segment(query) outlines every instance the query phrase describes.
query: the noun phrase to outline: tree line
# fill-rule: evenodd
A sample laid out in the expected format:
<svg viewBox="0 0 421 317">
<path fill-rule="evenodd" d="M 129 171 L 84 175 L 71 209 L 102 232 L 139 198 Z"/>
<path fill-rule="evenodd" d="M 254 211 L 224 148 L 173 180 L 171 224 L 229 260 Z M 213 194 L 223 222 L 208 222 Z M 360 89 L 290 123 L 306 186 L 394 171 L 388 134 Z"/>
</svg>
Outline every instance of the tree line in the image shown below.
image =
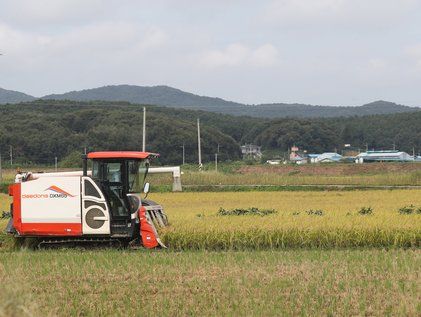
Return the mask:
<svg viewBox="0 0 421 317">
<path fill-rule="evenodd" d="M 218 150 L 220 161 L 239 160 L 241 156 L 240 145 L 246 143 L 254 143 L 262 146 L 263 150 L 285 153 L 294 144 L 311 152 L 338 151 L 347 143 L 362 148 L 391 149 L 393 144 L 399 149 L 411 153 L 413 148 L 418 152 L 421 148 L 421 112 L 355 117 L 346 117 L 319 119 L 286 118 L 274 120 L 246 117 L 237 117 L 201 111 L 185 110 L 147 105 L 147 151 L 161 153 L 158 164 L 180 164 L 182 159 L 182 146 L 185 148 L 186 162 L 197 162 L 197 141 L 196 118 L 201 118 L 202 150 L 203 161 L 211 161 Z M 139 150 L 142 146 L 142 129 L 143 107 L 125 102 L 86 102 L 46 100 L 38 100 L 32 102 L 13 105 L 0 105 L 0 152 L 3 158 L 7 156 L 11 145 L 17 163 L 26 164 L 45 164 L 54 162 L 54 157 L 58 157 L 59 161 L 75 164 L 86 147 L 88 151 L 109 150 Z"/>
</svg>

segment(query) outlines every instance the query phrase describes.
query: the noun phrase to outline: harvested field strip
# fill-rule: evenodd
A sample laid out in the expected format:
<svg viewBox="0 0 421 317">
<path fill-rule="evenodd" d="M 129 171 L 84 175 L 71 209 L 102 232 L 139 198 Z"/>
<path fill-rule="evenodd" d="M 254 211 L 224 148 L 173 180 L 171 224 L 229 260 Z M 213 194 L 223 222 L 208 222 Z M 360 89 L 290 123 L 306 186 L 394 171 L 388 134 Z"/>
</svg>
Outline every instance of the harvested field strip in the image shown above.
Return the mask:
<svg viewBox="0 0 421 317">
<path fill-rule="evenodd" d="M 153 252 L 110 250 L 95 251 L 64 250 L 60 251 L 16 252 L 0 252 L 0 283 L 6 287 L 0 288 L 0 315 L 7 316 L 144 316 L 148 315 L 167 316 L 398 316 L 419 316 L 421 312 L 419 296 L 421 282 L 420 278 L 421 254 L 420 250 L 315 250 L 231 252 Z"/>
</svg>

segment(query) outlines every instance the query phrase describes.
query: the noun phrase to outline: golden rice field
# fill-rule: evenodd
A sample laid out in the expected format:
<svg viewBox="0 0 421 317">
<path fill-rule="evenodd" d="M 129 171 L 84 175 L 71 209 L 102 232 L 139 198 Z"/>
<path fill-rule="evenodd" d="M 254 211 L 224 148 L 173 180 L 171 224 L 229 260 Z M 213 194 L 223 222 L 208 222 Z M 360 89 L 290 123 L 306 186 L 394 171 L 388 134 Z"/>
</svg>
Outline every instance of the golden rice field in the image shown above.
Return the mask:
<svg viewBox="0 0 421 317">
<path fill-rule="evenodd" d="M 152 193 L 149 198 L 162 204 L 170 220 L 170 226 L 160 230 L 161 238 L 171 250 L 214 250 L 302 248 L 389 247 L 406 247 L 419 248 L 421 244 L 421 214 L 402 215 L 398 213 L 398 209 L 411 204 L 421 207 L 421 190 L 408 190 L 327 191 L 263 192 L 242 192 Z M 217 216 L 220 207 L 227 209 L 255 207 L 278 210 L 277 214 L 262 216 L 249 215 L 237 216 Z M 0 193 L 0 211 L 9 209 L 9 197 Z M 357 212 L 362 207 L 373 207 L 373 215 L 361 215 Z M 307 210 L 323 210 L 323 216 L 306 214 Z M 1 221 L 3 228 L 7 222 Z"/>
<path fill-rule="evenodd" d="M 208 250 L 231 249 L 315 248 L 370 247 L 421 247 L 421 214 L 402 215 L 396 210 L 410 204 L 421 206 L 421 190 L 378 190 L 376 191 L 352 191 L 348 192 L 334 191 L 310 192 L 267 192 L 179 193 L 154 193 L 149 197 L 163 205 L 170 219 L 171 226 L 161 231 L 161 237 L 170 249 L 204 249 Z M 278 214 L 261 217 L 249 215 L 239 216 L 221 216 L 215 215 L 220 207 L 227 209 L 254 207 L 273 209 L 278 210 Z M 374 211 L 372 215 L 360 215 L 357 211 L 362 207 L 372 207 Z M 320 209 L 324 211 L 324 216 L 309 215 L 305 212 L 310 209 L 315 210 Z"/>
</svg>

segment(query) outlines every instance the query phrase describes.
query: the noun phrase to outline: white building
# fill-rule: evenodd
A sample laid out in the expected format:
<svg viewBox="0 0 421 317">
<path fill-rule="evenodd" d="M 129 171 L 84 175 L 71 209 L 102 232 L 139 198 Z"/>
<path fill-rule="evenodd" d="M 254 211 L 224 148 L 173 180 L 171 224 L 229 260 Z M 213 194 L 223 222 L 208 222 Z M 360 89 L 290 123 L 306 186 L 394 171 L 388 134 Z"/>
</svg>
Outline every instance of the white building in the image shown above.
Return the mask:
<svg viewBox="0 0 421 317">
<path fill-rule="evenodd" d="M 261 147 L 256 145 L 250 144 L 246 144 L 241 146 L 241 150 L 242 152 L 243 158 L 248 158 L 259 159 L 262 157 L 261 148 Z"/>
<path fill-rule="evenodd" d="M 385 162 L 389 161 L 402 162 L 407 162 L 414 161 L 414 157 L 405 152 L 392 150 L 388 150 L 386 151 L 369 151 L 361 153 L 356 157 L 355 161 L 356 163 L 371 162 Z"/>
<path fill-rule="evenodd" d="M 327 163 L 340 162 L 343 158 L 343 156 L 337 153 L 331 152 L 328 152 L 321 154 L 314 158 L 314 163 Z"/>
</svg>

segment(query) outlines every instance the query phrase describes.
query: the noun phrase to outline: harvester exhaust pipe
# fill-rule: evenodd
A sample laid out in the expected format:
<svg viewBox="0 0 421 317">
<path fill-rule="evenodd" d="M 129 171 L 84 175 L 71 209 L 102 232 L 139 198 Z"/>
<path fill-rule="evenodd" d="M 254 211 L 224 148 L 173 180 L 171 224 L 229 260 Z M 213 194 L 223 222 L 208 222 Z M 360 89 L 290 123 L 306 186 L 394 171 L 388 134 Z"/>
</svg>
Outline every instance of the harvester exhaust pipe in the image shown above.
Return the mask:
<svg viewBox="0 0 421 317">
<path fill-rule="evenodd" d="M 87 156 L 88 155 L 84 154 L 82 156 L 82 162 L 83 172 L 83 176 L 87 176 L 88 174 L 88 169 Z"/>
</svg>

